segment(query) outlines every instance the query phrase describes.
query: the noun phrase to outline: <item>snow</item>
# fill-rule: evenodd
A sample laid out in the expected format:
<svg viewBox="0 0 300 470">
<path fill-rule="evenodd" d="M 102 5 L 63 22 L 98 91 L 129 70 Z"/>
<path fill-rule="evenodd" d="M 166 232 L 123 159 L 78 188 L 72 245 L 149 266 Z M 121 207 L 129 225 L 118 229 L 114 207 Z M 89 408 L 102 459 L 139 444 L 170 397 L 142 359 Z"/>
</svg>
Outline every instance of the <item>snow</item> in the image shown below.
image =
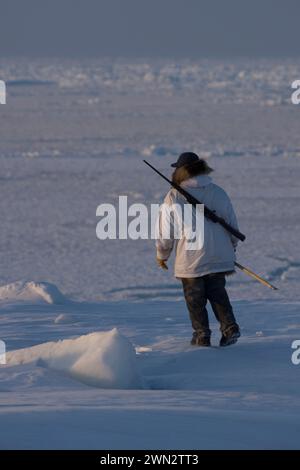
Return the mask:
<svg viewBox="0 0 300 470">
<path fill-rule="evenodd" d="M 17 63 L 5 59 L 1 64 L 2 76 L 12 80 L 50 80 L 57 83 L 68 76 L 68 86 L 29 86 L 7 87 L 13 107 L 3 106 L 3 120 L 0 127 L 1 187 L 0 209 L 2 216 L 0 235 L 0 257 L 6 269 L 0 270 L 0 284 L 5 285 L 20 279 L 38 279 L 53 283 L 69 296 L 78 300 L 139 300 L 150 298 L 172 300 L 182 298 L 181 286 L 170 276 L 157 270 L 154 258 L 152 241 L 100 241 L 95 237 L 96 209 L 100 203 L 117 203 L 118 195 L 128 195 L 128 203 L 160 203 L 168 189 L 166 183 L 154 174 L 141 160 L 145 157 L 167 175 L 171 175 L 170 164 L 182 150 L 192 150 L 207 158 L 214 169 L 213 177 L 231 196 L 238 215 L 241 229 L 247 236 L 246 242 L 239 245 L 238 260 L 267 278 L 281 289 L 271 298 L 279 300 L 299 299 L 298 281 L 300 273 L 300 263 L 294 248 L 297 244 L 300 225 L 299 185 L 300 171 L 300 143 L 297 106 L 291 104 L 288 85 L 300 71 L 299 62 L 277 61 L 181 63 L 178 67 L 157 62 L 117 64 L 92 62 L 88 65 L 75 62 L 21 61 Z M 239 273 L 229 281 L 231 297 L 237 300 L 254 298 L 269 299 L 271 294 L 267 289 L 259 287 L 244 274 Z M 175 88 L 170 96 L 163 86 L 150 87 L 148 82 L 139 82 L 142 92 L 137 91 L 138 74 L 145 68 L 153 73 L 161 85 L 171 69 L 182 84 L 181 89 Z M 207 89 L 207 83 L 230 79 L 231 86 L 212 96 L 213 89 Z M 285 97 L 287 101 L 280 105 L 271 107 L 262 105 L 270 94 Z M 96 80 L 105 75 L 112 76 L 113 90 L 102 89 Z M 91 107 L 87 102 L 91 97 L 100 100 Z M 241 71 L 244 79 L 237 78 Z"/>
<path fill-rule="evenodd" d="M 73 323 L 73 319 L 71 315 L 64 314 L 60 314 L 54 319 L 54 323 L 56 324 L 63 323 L 67 324 L 68 323 Z"/>
<path fill-rule="evenodd" d="M 116 58 L 113 62 L 107 59 L 51 61 L 31 58 L 30 62 L 25 59 L 20 59 L 17 64 L 14 60 L 6 59 L 1 62 L 2 76 L 6 77 L 8 85 L 15 92 L 21 89 L 23 94 L 31 94 L 31 87 L 54 90 L 57 94 L 65 95 L 75 90 L 79 93 L 83 90 L 102 95 L 111 93 L 118 94 L 131 94 L 138 95 L 146 93 L 173 95 L 180 93 L 191 94 L 207 98 L 216 103 L 248 103 L 261 101 L 268 107 L 268 102 L 273 100 L 277 103 L 287 103 L 288 97 L 284 93 L 283 100 L 278 100 L 278 91 L 283 91 L 295 78 L 299 77 L 299 61 L 294 59 L 261 59 L 257 60 L 237 59 L 232 61 L 202 60 L 183 60 L 174 62 L 170 59 L 159 60 L 135 59 L 127 60 Z M 86 98 L 90 105 L 97 104 L 97 95 Z"/>
<path fill-rule="evenodd" d="M 292 343 L 299 335 L 299 302 L 253 301 L 234 301 L 233 306 L 241 326 L 242 336 L 237 345 L 226 348 L 218 348 L 220 333 L 212 315 L 212 348 L 197 348 L 190 346 L 191 329 L 185 305 L 183 301 L 103 302 L 66 302 L 62 305 L 42 303 L 38 300 L 20 303 L 17 297 L 0 305 L 1 333 L 6 340 L 7 352 L 7 364 L 0 367 L 1 431 L 0 429 L 0 448 L 121 448 L 125 449 L 140 448 L 256 449 L 298 448 L 300 435 L 299 420 L 300 404 L 299 393 L 299 367 L 292 363 Z M 53 320 L 60 315 L 65 315 L 74 322 L 56 324 Z M 48 433 L 39 432 L 42 424 Z"/>
<path fill-rule="evenodd" d="M 0 302 L 22 301 L 35 302 L 54 304 L 61 304 L 65 302 L 65 298 L 64 296 L 55 285 L 45 282 L 35 282 L 31 281 L 27 282 L 22 281 L 19 281 L 0 287 Z"/>
<path fill-rule="evenodd" d="M 291 104 L 291 84 L 300 74 L 300 60 L 275 59 L 222 61 L 208 60 L 81 60 L 2 59 L 0 76 L 7 81 L 8 105 L 1 107 L 0 146 L 1 227 L 0 234 L 0 341 L 5 340 L 9 364 L 0 366 L 0 448 L 260 448 L 299 448 L 299 367 L 291 362 L 292 342 L 299 340 L 300 278 L 299 240 L 300 220 L 300 143 L 298 107 Z M 248 238 L 238 246 L 238 260 L 280 288 L 275 293 L 239 272 L 228 278 L 228 289 L 243 334 L 238 344 L 227 349 L 218 349 L 219 332 L 211 311 L 213 349 L 193 349 L 189 343 L 192 332 L 179 281 L 173 278 L 171 259 L 169 272 L 157 270 L 153 240 L 100 240 L 96 238 L 96 209 L 100 203 L 118 203 L 118 195 L 128 195 L 128 203 L 160 203 L 169 188 L 141 162 L 145 157 L 167 175 L 171 175 L 170 163 L 184 150 L 197 151 L 215 170 L 212 178 L 230 194 L 237 212 L 241 230 Z"/>
<path fill-rule="evenodd" d="M 96 332 L 73 339 L 61 340 L 57 342 L 51 342 L 7 353 L 7 363 L 9 366 L 29 363 L 35 363 L 60 372 L 84 383 L 88 385 L 103 388 L 117 389 L 140 388 L 140 383 L 136 369 L 136 361 L 135 352 L 130 342 L 125 338 L 114 328 L 108 332 Z"/>
</svg>

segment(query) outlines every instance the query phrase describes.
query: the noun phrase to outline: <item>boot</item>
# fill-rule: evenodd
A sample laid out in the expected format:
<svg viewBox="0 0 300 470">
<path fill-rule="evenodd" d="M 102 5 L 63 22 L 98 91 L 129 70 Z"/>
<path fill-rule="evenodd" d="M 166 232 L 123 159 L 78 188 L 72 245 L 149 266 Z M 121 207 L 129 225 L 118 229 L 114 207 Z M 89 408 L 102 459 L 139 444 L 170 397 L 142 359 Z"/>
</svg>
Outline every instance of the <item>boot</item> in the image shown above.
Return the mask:
<svg viewBox="0 0 300 470">
<path fill-rule="evenodd" d="M 240 331 L 238 325 L 234 325 L 223 333 L 221 338 L 220 341 L 220 346 L 223 347 L 235 344 L 240 336 Z"/>
<path fill-rule="evenodd" d="M 198 335 L 198 333 L 196 332 L 194 332 L 191 341 L 191 345 L 206 347 L 210 347 L 211 345 L 210 341 L 210 337 Z"/>
</svg>

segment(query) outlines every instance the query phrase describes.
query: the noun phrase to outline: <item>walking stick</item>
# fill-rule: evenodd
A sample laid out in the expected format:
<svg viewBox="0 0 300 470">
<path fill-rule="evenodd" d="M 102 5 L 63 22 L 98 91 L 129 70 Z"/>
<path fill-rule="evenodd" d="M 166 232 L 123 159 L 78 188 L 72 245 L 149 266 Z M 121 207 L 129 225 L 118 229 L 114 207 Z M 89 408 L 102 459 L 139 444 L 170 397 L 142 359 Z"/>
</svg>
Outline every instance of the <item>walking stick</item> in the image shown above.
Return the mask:
<svg viewBox="0 0 300 470">
<path fill-rule="evenodd" d="M 247 268 L 243 266 L 237 262 L 235 262 L 235 266 L 236 266 L 242 271 L 246 274 L 253 278 L 262 284 L 274 290 L 278 290 L 278 288 L 270 283 L 266 280 L 248 268 Z"/>
</svg>

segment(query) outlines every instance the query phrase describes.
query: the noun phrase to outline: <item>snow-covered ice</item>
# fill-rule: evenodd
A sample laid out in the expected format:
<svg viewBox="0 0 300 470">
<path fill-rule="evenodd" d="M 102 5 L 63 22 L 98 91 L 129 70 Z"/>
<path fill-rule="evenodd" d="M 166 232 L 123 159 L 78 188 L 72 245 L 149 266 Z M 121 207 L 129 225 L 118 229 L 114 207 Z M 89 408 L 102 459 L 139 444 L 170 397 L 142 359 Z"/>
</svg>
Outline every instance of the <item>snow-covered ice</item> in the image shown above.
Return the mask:
<svg viewBox="0 0 300 470">
<path fill-rule="evenodd" d="M 300 76 L 300 62 L 296 60 L 175 61 L 169 60 L 26 60 L 2 59 L 0 66 L 0 75 L 7 83 L 7 104 L 1 108 L 0 145 L 0 214 L 1 218 L 0 239 L 0 339 L 6 341 L 8 364 L 0 367 L 0 448 L 299 448 L 300 439 L 299 367 L 291 363 L 292 342 L 300 338 L 299 256 L 300 208 L 300 154 L 299 109 L 290 103 L 291 83 Z M 280 288 L 275 293 L 239 272 L 228 279 L 228 289 L 243 333 L 238 344 L 227 349 L 194 349 L 189 344 L 191 329 L 179 282 L 172 277 L 172 260 L 167 274 L 156 267 L 153 241 L 108 240 L 100 242 L 96 237 L 96 207 L 103 202 L 116 203 L 119 195 L 128 195 L 128 202 L 160 203 L 168 187 L 141 162 L 145 157 L 169 176 L 171 163 L 183 150 L 191 150 L 208 159 L 215 171 L 212 177 L 230 194 L 247 240 L 238 247 L 238 260 Z M 219 333 L 212 317 L 214 347 L 218 344 Z M 104 371 L 111 377 L 110 389 L 105 388 Z"/>
<path fill-rule="evenodd" d="M 13 283 L 0 287 L 0 301 L 2 302 L 19 301 L 36 302 L 54 304 L 61 304 L 65 302 L 65 298 L 64 296 L 55 285 L 45 282 L 32 282 L 34 281 L 26 282 L 22 281 L 18 281 Z"/>
<path fill-rule="evenodd" d="M 195 348 L 189 345 L 191 330 L 184 301 L 102 302 L 91 303 L 66 301 L 62 306 L 34 301 L 21 303 L 12 299 L 1 303 L 0 314 L 2 328 L 1 333 L 7 340 L 7 365 L 0 367 L 0 387 L 1 419 L 0 448 L 155 448 L 159 449 L 174 448 L 222 448 L 257 449 L 276 448 L 298 448 L 300 433 L 299 421 L 300 403 L 298 390 L 300 366 L 293 365 L 291 343 L 299 334 L 299 302 L 251 301 L 235 301 L 234 307 L 242 328 L 242 337 L 237 345 L 227 348 Z M 58 314 L 71 316 L 74 321 L 68 324 L 52 322 Z M 220 335 L 216 324 L 213 320 L 213 346 L 217 346 Z M 42 425 L 47 433 L 39 432 Z"/>
<path fill-rule="evenodd" d="M 95 386 L 102 388 L 119 389 L 138 388 L 141 386 L 137 372 L 135 362 L 136 358 L 134 349 L 128 340 L 118 333 L 117 329 L 115 328 L 108 332 L 96 332 L 73 339 L 60 340 L 57 342 L 50 342 L 28 348 L 21 349 L 7 353 L 6 358 L 8 366 L 30 363 L 34 363 L 63 373 L 88 385 Z"/>
</svg>

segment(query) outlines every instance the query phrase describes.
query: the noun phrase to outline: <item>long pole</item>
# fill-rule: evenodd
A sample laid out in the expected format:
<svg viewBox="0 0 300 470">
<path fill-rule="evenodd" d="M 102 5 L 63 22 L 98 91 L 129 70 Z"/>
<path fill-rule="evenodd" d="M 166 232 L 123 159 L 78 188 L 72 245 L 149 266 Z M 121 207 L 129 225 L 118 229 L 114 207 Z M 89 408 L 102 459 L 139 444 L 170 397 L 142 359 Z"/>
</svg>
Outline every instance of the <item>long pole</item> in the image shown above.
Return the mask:
<svg viewBox="0 0 300 470">
<path fill-rule="evenodd" d="M 245 267 L 237 262 L 235 262 L 235 266 L 236 266 L 242 271 L 246 274 L 253 278 L 262 284 L 274 290 L 278 290 L 278 288 L 270 283 L 266 280 L 254 272 L 250 269 L 246 267 Z"/>
</svg>

